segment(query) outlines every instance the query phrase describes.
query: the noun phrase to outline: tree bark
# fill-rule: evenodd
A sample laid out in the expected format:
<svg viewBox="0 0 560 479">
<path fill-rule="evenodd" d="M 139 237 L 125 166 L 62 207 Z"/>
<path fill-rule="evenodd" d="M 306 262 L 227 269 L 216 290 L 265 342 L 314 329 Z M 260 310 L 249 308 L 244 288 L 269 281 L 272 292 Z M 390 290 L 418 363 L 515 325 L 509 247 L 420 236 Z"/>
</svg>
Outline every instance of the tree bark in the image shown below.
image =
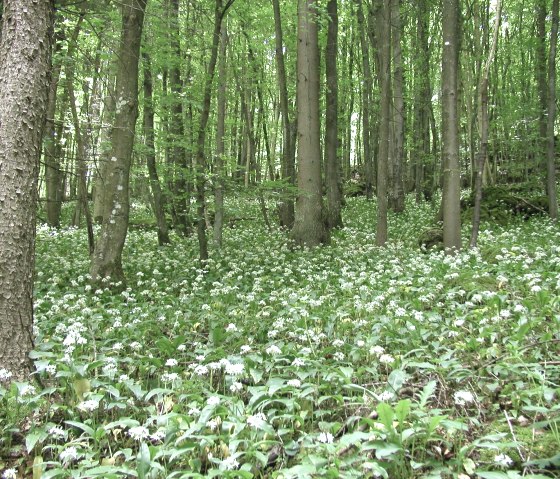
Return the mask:
<svg viewBox="0 0 560 479">
<path fill-rule="evenodd" d="M 215 166 L 215 187 L 214 191 L 215 201 L 215 213 L 213 235 L 214 242 L 217 248 L 221 248 L 223 240 L 224 204 L 224 176 L 225 130 L 227 81 L 226 58 L 228 38 L 226 26 L 223 26 L 221 32 L 218 71 L 218 77 L 217 118 L 216 143 Z"/>
<path fill-rule="evenodd" d="M 486 162 L 488 145 L 489 130 L 488 107 L 488 88 L 490 68 L 493 62 L 496 52 L 501 18 L 502 0 L 497 0 L 496 7 L 496 17 L 494 25 L 493 38 L 492 44 L 480 79 L 479 94 L 479 119 L 480 141 L 479 149 L 476 162 L 475 181 L 475 200 L 473 210 L 472 230 L 469 245 L 471 248 L 476 247 L 480 225 L 480 214 L 482 198 L 482 187 L 484 170 Z"/>
<path fill-rule="evenodd" d="M 273 5 L 275 28 L 275 56 L 277 68 L 277 75 L 280 99 L 280 109 L 282 117 L 283 137 L 282 164 L 282 178 L 292 185 L 295 183 L 295 154 L 296 132 L 295 124 L 290 119 L 289 104 L 289 100 L 287 88 L 287 78 L 283 50 L 284 48 L 282 26 L 280 11 L 279 0 L 272 0 Z M 279 205 L 280 221 L 281 226 L 287 228 L 292 228 L 294 221 L 294 201 L 286 195 Z"/>
<path fill-rule="evenodd" d="M 460 198 L 460 178 L 458 124 L 457 95 L 458 61 L 459 42 L 458 35 L 459 9 L 459 0 L 449 0 L 443 3 L 443 36 L 442 77 L 442 126 L 444 179 L 442 201 L 444 246 L 449 254 L 458 251 L 461 247 Z"/>
<path fill-rule="evenodd" d="M 46 117 L 44 144 L 45 178 L 46 198 L 46 207 L 47 223 L 51 226 L 56 228 L 60 227 L 60 221 L 62 202 L 62 177 L 60 159 L 58 155 L 59 151 L 58 147 L 60 138 L 57 134 L 56 123 L 55 119 L 57 103 L 57 92 L 60 78 L 61 68 L 60 61 L 53 65 L 48 96 L 48 103 Z M 60 52 L 62 48 L 62 39 L 58 39 L 55 48 L 55 54 Z"/>
<path fill-rule="evenodd" d="M 327 11 L 329 18 L 325 59 L 326 81 L 326 111 L 325 134 L 325 151 L 327 203 L 327 224 L 330 229 L 343 227 L 341 212 L 342 195 L 341 174 L 341 163 L 339 157 L 338 98 L 338 77 L 337 62 L 338 40 L 338 9 L 337 0 L 328 0 Z"/>
<path fill-rule="evenodd" d="M 129 211 L 129 179 L 135 127 L 138 114 L 138 74 L 140 49 L 146 0 L 126 0 L 122 6 L 122 29 L 118 60 L 116 95 L 117 95 L 115 122 L 112 131 L 112 142 L 111 157 L 106 169 L 105 192 L 110 197 L 103 216 L 103 222 L 92 260 L 90 270 L 91 279 L 94 284 L 103 281 L 108 281 L 119 287 L 123 285 L 125 280 L 122 265 L 122 254 L 128 229 Z"/>
<path fill-rule="evenodd" d="M 156 164 L 155 133 L 153 95 L 153 85 L 150 56 L 145 52 L 143 55 L 144 63 L 143 71 L 144 75 L 143 79 L 144 99 L 143 111 L 144 117 L 144 132 L 146 151 L 146 159 L 150 185 L 154 207 L 154 212 L 157 224 L 158 236 L 158 244 L 162 246 L 170 243 L 168 227 L 165 215 L 164 200 Z"/>
<path fill-rule="evenodd" d="M 391 39 L 390 16 L 390 0 L 381 0 L 376 15 L 377 30 L 379 34 L 379 78 L 381 102 L 381 114 L 379 132 L 379 148 L 377 172 L 377 213 L 376 242 L 377 246 L 384 246 L 387 241 L 388 233 L 387 218 L 388 200 L 387 196 L 388 190 L 388 166 L 390 142 L 390 122 L 392 93 L 391 88 Z"/>
<path fill-rule="evenodd" d="M 392 55 L 394 67 L 393 72 L 393 86 L 392 125 L 392 136 L 391 155 L 389 180 L 389 208 L 396 213 L 404 211 L 405 205 L 405 197 L 403 179 L 404 147 L 404 135 L 405 113 L 403 90 L 404 79 L 403 74 L 401 40 L 401 27 L 400 0 L 391 0 L 391 25 Z"/>
<path fill-rule="evenodd" d="M 314 247 L 329 240 L 328 232 L 323 215 L 321 167 L 319 98 L 320 77 L 317 14 L 314 0 L 298 0 L 297 85 L 298 165 L 297 185 L 299 192 L 296 205 L 296 212 L 292 236 L 295 242 L 300 246 Z"/>
<path fill-rule="evenodd" d="M 551 31 L 548 64 L 548 108 L 546 138 L 547 140 L 547 192 L 549 204 L 549 215 L 553 221 L 557 221 L 558 217 L 558 206 L 556 180 L 555 147 L 555 131 L 554 129 L 556 117 L 556 55 L 558 39 L 559 21 L 559 0 L 553 0 L 551 22 Z"/>
<path fill-rule="evenodd" d="M 20 0 L 4 0 L 3 25 L 0 46 L 0 369 L 4 369 L 13 374 L 14 379 L 24 380 L 32 368 L 28 355 L 32 348 L 34 247 L 38 172 L 42 136 L 47 106 L 54 6 L 52 1 Z"/>
</svg>

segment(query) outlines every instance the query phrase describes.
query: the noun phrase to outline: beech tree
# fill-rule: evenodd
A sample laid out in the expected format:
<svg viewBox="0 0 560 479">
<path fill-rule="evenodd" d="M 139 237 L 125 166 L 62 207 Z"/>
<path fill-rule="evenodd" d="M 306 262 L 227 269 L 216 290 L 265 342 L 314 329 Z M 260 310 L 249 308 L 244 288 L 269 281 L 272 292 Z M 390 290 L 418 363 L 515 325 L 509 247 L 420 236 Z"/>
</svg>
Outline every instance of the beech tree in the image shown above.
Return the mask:
<svg viewBox="0 0 560 479">
<path fill-rule="evenodd" d="M 41 147 L 42 134 L 46 116 L 54 9 L 53 2 L 48 0 L 4 0 L 3 6 L 0 48 L 0 369 L 5 369 L 16 378 L 23 379 L 32 369 L 28 354 L 32 348 L 34 248 L 38 169 Z"/>
<path fill-rule="evenodd" d="M 328 241 L 328 234 L 323 213 L 321 168 L 320 127 L 319 105 L 320 81 L 318 31 L 316 5 L 314 0 L 298 0 L 297 83 L 298 167 L 297 184 L 299 192 L 296 204 L 295 219 L 292 236 L 298 245 L 313 247 Z"/>
<path fill-rule="evenodd" d="M 106 203 L 101 229 L 92 258 L 90 270 L 91 278 L 94 283 L 107 279 L 113 283 L 124 282 L 124 273 L 122 267 L 122 253 L 128 229 L 129 213 L 129 182 L 131 159 L 135 133 L 135 126 L 138 114 L 138 86 L 139 58 L 145 8 L 147 0 L 125 0 L 122 5 L 122 29 L 118 60 L 116 88 L 117 101 L 115 118 L 111 138 L 111 156 L 106 166 L 105 193 L 111 200 Z"/>
</svg>

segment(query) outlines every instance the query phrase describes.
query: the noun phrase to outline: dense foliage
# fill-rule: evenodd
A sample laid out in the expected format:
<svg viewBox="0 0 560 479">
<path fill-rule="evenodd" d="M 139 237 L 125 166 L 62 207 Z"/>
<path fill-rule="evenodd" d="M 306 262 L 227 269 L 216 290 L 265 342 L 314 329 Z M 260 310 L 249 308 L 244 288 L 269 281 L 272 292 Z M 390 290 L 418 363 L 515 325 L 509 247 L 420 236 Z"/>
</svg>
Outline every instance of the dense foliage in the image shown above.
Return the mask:
<svg viewBox="0 0 560 479">
<path fill-rule="evenodd" d="M 335 233 L 331 246 L 311 251 L 292 250 L 283 231 L 269 232 L 258 219 L 258 205 L 247 199 L 229 203 L 227 211 L 244 219 L 224 231 L 224 245 L 201 270 L 196 264 L 196 239 L 174 237 L 173 245 L 158 248 L 155 230 L 133 227 L 125 251 L 128 285 L 120 294 L 89 286 L 86 232 L 82 230 L 39 228 L 37 239 L 35 376 L 42 386 L 13 382 L 0 370 L 0 469 L 4 477 L 65 478 L 315 477 L 458 478 L 554 478 L 560 466 L 559 347 L 560 231 L 546 217 L 536 216 L 527 221 L 512 217 L 507 226 L 483 225 L 478 248 L 452 256 L 419 250 L 415 239 L 435 214 L 428 203 L 389 217 L 392 240 L 386 249 L 374 247 L 374 208 L 362 198 L 349 198 L 345 211 L 345 228 Z M 151 213 L 137 205 L 134 223 L 141 225 Z"/>
</svg>

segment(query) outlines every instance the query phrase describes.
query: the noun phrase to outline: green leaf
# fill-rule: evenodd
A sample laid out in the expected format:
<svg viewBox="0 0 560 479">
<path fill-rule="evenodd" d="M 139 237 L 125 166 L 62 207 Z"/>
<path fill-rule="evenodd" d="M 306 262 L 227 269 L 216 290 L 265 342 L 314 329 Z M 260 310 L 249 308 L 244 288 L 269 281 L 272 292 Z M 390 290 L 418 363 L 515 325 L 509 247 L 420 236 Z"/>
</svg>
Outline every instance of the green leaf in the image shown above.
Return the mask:
<svg viewBox="0 0 560 479">
<path fill-rule="evenodd" d="M 378 417 L 381 422 L 386 428 L 389 432 L 393 430 L 393 424 L 394 414 L 393 410 L 390 405 L 384 403 L 380 403 L 377 408 Z"/>
<path fill-rule="evenodd" d="M 91 437 L 93 437 L 95 433 L 94 429 L 87 425 L 83 423 L 75 421 L 65 421 L 65 423 L 69 425 L 80 429 L 90 436 Z"/>
<path fill-rule="evenodd" d="M 42 429 L 34 429 L 28 434 L 26 436 L 25 440 L 27 452 L 31 453 L 38 441 L 43 441 L 49 435 Z"/>
<path fill-rule="evenodd" d="M 434 381 L 429 381 L 424 387 L 422 391 L 419 396 L 419 401 L 418 406 L 422 409 L 426 407 L 427 403 L 434 393 L 436 389 L 437 385 L 437 381 L 433 380 Z"/>
<path fill-rule="evenodd" d="M 404 449 L 398 445 L 390 442 L 382 441 L 374 441 L 372 444 L 375 449 L 375 454 L 378 459 L 383 459 L 400 452 Z"/>
<path fill-rule="evenodd" d="M 139 451 L 137 457 L 137 470 L 139 479 L 145 479 L 147 474 L 150 469 L 151 459 L 150 451 L 146 443 L 142 442 L 140 446 Z"/>
<path fill-rule="evenodd" d="M 402 425 L 408 416 L 410 412 L 411 408 L 411 403 L 410 399 L 405 399 L 407 400 L 402 400 L 398 402 L 398 403 L 395 407 L 395 414 L 396 418 L 401 425 Z"/>
<path fill-rule="evenodd" d="M 393 392 L 397 393 L 402 387 L 404 383 L 408 377 L 408 374 L 404 370 L 400 369 L 396 369 L 391 372 L 387 380 L 389 387 Z"/>
</svg>

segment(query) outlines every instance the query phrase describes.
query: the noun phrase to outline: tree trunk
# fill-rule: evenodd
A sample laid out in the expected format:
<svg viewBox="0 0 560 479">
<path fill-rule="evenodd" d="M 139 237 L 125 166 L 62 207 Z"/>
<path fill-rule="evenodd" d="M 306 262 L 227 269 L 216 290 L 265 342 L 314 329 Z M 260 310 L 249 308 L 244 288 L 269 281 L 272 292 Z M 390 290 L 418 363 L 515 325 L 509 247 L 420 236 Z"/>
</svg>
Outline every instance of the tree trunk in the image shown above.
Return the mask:
<svg viewBox="0 0 560 479">
<path fill-rule="evenodd" d="M 379 132 L 379 148 L 377 174 L 377 211 L 376 244 L 381 247 L 386 244 L 388 235 L 387 218 L 388 200 L 387 196 L 388 188 L 388 159 L 389 154 L 391 101 L 392 97 L 391 86 L 391 39 L 390 16 L 390 0 L 381 0 L 376 15 L 377 31 L 379 35 L 379 79 L 381 102 L 381 114 Z"/>
<path fill-rule="evenodd" d="M 116 92 L 117 96 L 115 122 L 112 132 L 112 141 L 111 158 L 107 164 L 105 184 L 105 193 L 109 198 L 103 217 L 103 222 L 92 260 L 90 270 L 92 282 L 97 283 L 103 280 L 115 283 L 124 282 L 124 273 L 122 267 L 122 253 L 128 229 L 129 211 L 129 180 L 135 125 L 138 114 L 138 74 L 140 47 L 146 0 L 126 0 L 122 6 L 122 29 L 118 60 L 117 81 Z"/>
<path fill-rule="evenodd" d="M 444 246 L 449 254 L 458 251 L 461 247 L 460 184 L 459 147 L 458 129 L 457 90 L 459 43 L 458 33 L 459 11 L 459 0 L 449 0 L 444 2 L 443 13 L 443 36 L 442 77 L 442 126 L 444 179 L 442 201 Z"/>
<path fill-rule="evenodd" d="M 547 192 L 549 204 L 549 215 L 553 221 L 557 221 L 558 217 L 558 206 L 556 180 L 555 149 L 555 135 L 556 105 L 556 55 L 558 39 L 559 19 L 559 0 L 553 0 L 552 11 L 551 32 L 548 63 L 548 104 L 547 127 L 546 135 L 547 137 Z"/>
<path fill-rule="evenodd" d="M 329 240 L 328 233 L 323 216 L 321 166 L 319 99 L 320 78 L 317 15 L 314 0 L 298 0 L 297 84 L 298 164 L 297 182 L 299 193 L 296 205 L 296 212 L 292 236 L 296 243 L 301 246 L 314 247 Z"/>
<path fill-rule="evenodd" d="M 188 219 L 188 214 L 190 198 L 190 189 L 186 179 L 189 167 L 184 146 L 185 137 L 183 120 L 182 85 L 180 72 L 182 57 L 179 39 L 180 34 L 179 19 L 179 0 L 170 0 L 171 25 L 170 40 L 171 53 L 174 59 L 169 68 L 169 86 L 171 93 L 171 103 L 169 119 L 169 140 L 171 144 L 169 162 L 172 166 L 174 173 L 174 179 L 172 185 L 172 200 L 174 212 L 175 227 L 185 236 L 189 234 L 190 227 Z"/>
<path fill-rule="evenodd" d="M 365 186 L 366 199 L 371 200 L 373 196 L 373 187 L 375 179 L 375 171 L 370 128 L 371 106 L 370 97 L 372 90 L 372 85 L 371 70 L 369 58 L 369 53 L 366 40 L 366 31 L 364 16 L 362 8 L 362 0 L 357 0 L 357 16 L 361 50 L 362 56 L 362 70 L 363 75 L 362 90 L 362 139 Z"/>
<path fill-rule="evenodd" d="M 476 247 L 480 225 L 480 215 L 482 196 L 482 191 L 483 175 L 486 162 L 488 143 L 489 130 L 488 109 L 488 94 L 489 72 L 496 53 L 500 25 L 502 4 L 501 0 L 497 0 L 496 7 L 496 17 L 494 26 L 493 39 L 491 47 L 481 76 L 479 90 L 479 119 L 480 141 L 476 164 L 475 179 L 475 200 L 473 210 L 472 230 L 469 245 L 471 248 Z"/>
<path fill-rule="evenodd" d="M 280 12 L 279 0 L 272 0 L 273 5 L 275 28 L 275 56 L 277 68 L 277 74 L 280 98 L 280 108 L 282 116 L 283 138 L 282 163 L 282 178 L 292 185 L 295 183 L 295 143 L 296 139 L 295 135 L 296 129 L 294 123 L 290 121 L 289 106 L 289 101 L 287 87 L 287 78 L 285 66 L 283 48 L 284 50 L 282 26 Z M 292 228 L 294 221 L 294 203 L 291 198 L 285 197 L 281 202 L 279 206 L 280 220 L 280 226 L 287 228 Z"/>
<path fill-rule="evenodd" d="M 153 84 L 150 57 L 147 53 L 143 53 L 144 65 L 143 72 L 144 106 L 143 110 L 144 116 L 144 132 L 146 151 L 146 159 L 148 172 L 154 207 L 154 212 L 157 224 L 158 232 L 158 244 L 162 246 L 170 243 L 168 228 L 165 216 L 164 200 L 156 165 L 155 134 L 153 95 Z"/>
<path fill-rule="evenodd" d="M 226 57 L 228 40 L 226 26 L 224 25 L 221 32 L 218 72 L 219 81 L 217 103 L 217 120 L 216 143 L 215 166 L 215 214 L 213 234 L 214 242 L 217 248 L 222 248 L 224 213 L 224 179 L 225 129 L 227 81 L 227 73 L 226 68 L 227 64 Z"/>
<path fill-rule="evenodd" d="M 223 19 L 228 10 L 234 2 L 234 0 L 228 0 L 227 4 L 223 7 L 223 0 L 216 0 L 215 4 L 214 27 L 210 59 L 206 75 L 204 94 L 196 147 L 196 187 L 197 209 L 197 233 L 199 244 L 199 256 L 201 261 L 204 262 L 208 259 L 208 248 L 206 232 L 205 209 L 206 162 L 204 149 L 212 96 L 212 85 L 217 61 L 221 27 Z"/>
<path fill-rule="evenodd" d="M 61 68 L 60 61 L 54 65 L 52 70 L 49 90 L 45 129 L 44 148 L 45 174 L 46 200 L 46 208 L 47 222 L 50 226 L 58 228 L 60 225 L 60 221 L 62 201 L 62 177 L 58 146 L 60 137 L 57 134 L 55 118 L 56 114 L 57 99 L 57 92 L 60 78 Z M 58 53 L 62 50 L 62 38 L 56 42 L 55 52 Z M 60 109 L 64 108 L 63 104 Z"/>
<path fill-rule="evenodd" d="M 403 90 L 404 81 L 403 76 L 401 41 L 401 29 L 400 0 L 391 0 L 391 22 L 393 51 L 392 56 L 394 64 L 393 77 L 393 84 L 392 129 L 392 148 L 390 170 L 389 201 L 389 208 L 396 213 L 404 211 L 405 205 L 405 197 L 403 179 L 404 147 L 404 120 L 405 114 Z"/>
<path fill-rule="evenodd" d="M 38 170 L 43 130 L 47 108 L 54 5 L 52 1 L 20 0 L 4 0 L 3 26 L 0 44 L 0 367 L 13 375 L 14 379 L 24 380 L 33 368 L 28 354 L 32 348 L 34 248 Z"/>
<path fill-rule="evenodd" d="M 325 59 L 326 81 L 326 112 L 325 135 L 325 150 L 327 205 L 327 224 L 330 229 L 343 227 L 341 212 L 342 193 L 341 176 L 341 166 L 339 158 L 338 100 L 338 80 L 337 61 L 338 39 L 338 9 L 337 0 L 329 0 L 327 7 L 329 18 Z"/>
</svg>

